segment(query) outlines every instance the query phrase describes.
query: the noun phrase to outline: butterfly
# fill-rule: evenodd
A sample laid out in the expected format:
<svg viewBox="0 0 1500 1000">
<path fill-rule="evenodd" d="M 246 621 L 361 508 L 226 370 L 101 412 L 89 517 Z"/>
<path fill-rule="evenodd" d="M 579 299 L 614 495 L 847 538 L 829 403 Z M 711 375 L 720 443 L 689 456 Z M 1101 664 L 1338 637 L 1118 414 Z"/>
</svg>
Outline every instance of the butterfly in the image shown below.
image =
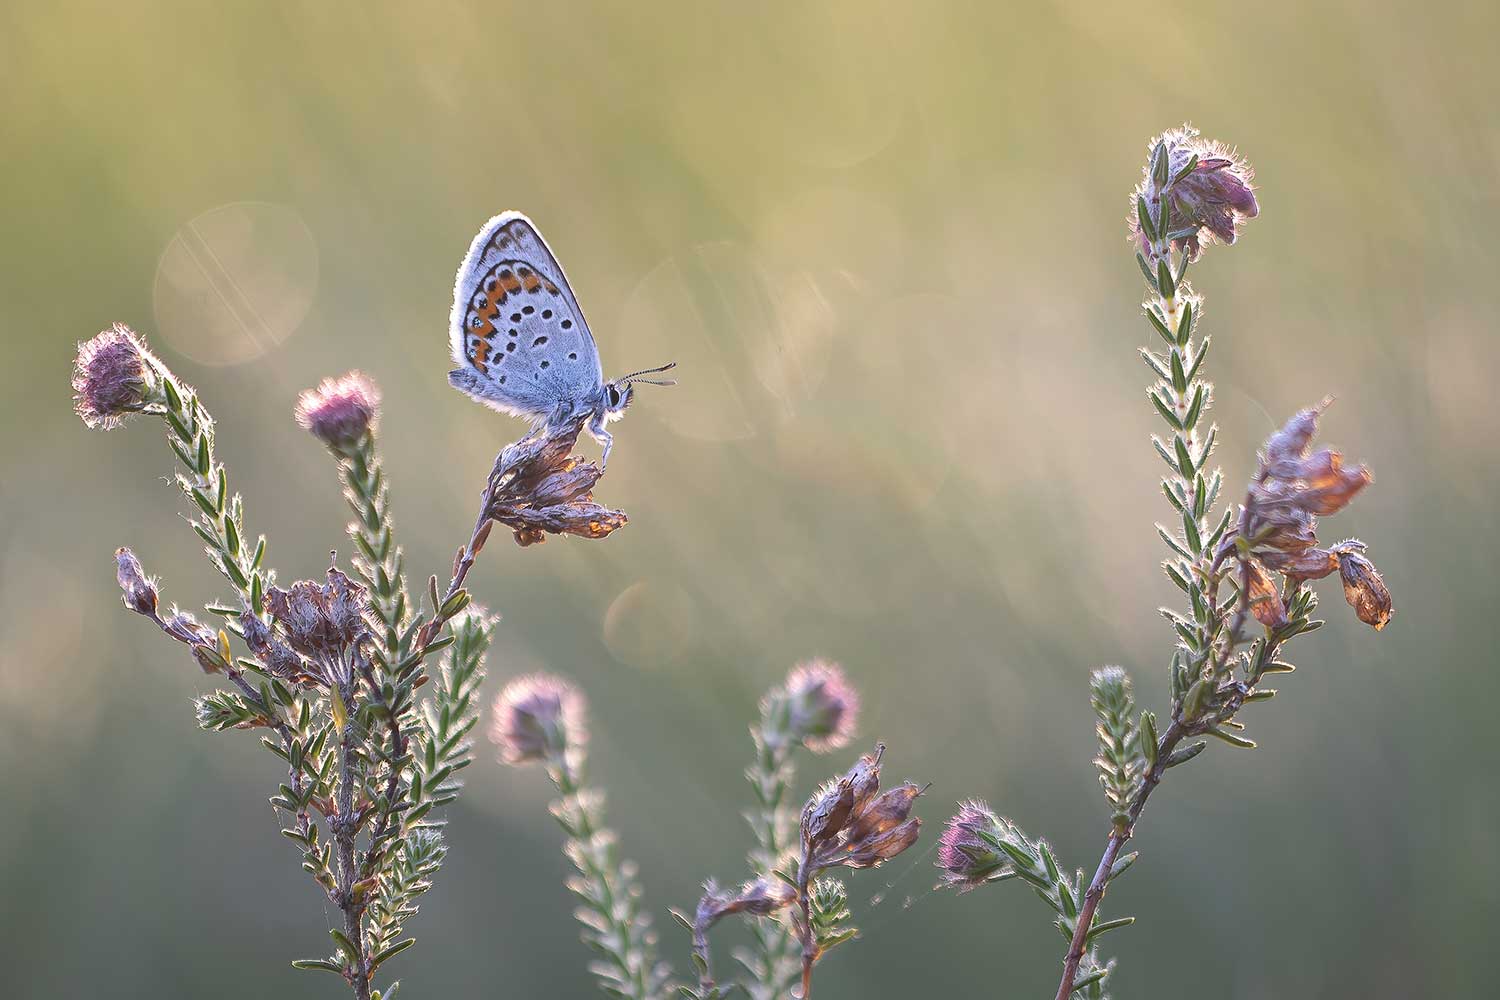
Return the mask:
<svg viewBox="0 0 1500 1000">
<path fill-rule="evenodd" d="M 622 415 L 633 398 L 633 384 L 674 385 L 674 381 L 642 378 L 675 368 L 675 362 L 605 382 L 597 346 L 561 267 L 532 222 L 520 212 L 507 211 L 490 219 L 476 236 L 457 273 L 450 327 L 452 357 L 459 367 L 449 372 L 449 383 L 494 410 L 531 420 L 533 429 L 551 433 L 583 419 L 589 432 L 603 447 L 601 466 L 607 465 L 613 441 L 605 426 Z"/>
</svg>

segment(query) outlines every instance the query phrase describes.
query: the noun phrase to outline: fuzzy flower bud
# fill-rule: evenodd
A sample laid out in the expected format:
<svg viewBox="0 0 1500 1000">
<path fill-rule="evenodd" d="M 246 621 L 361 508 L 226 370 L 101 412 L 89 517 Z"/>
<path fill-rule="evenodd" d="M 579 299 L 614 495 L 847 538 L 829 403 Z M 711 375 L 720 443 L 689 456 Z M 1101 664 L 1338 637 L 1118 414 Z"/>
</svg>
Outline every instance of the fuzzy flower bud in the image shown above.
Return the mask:
<svg viewBox="0 0 1500 1000">
<path fill-rule="evenodd" d="M 1006 839 L 1012 833 L 1008 823 L 996 815 L 985 802 L 977 800 L 961 802 L 959 811 L 948 822 L 940 838 L 937 866 L 942 872 L 942 885 L 969 891 L 1009 870 L 1010 858 L 994 842 Z"/>
<path fill-rule="evenodd" d="M 332 450 L 341 451 L 354 446 L 370 431 L 376 421 L 381 395 L 374 382 L 358 371 L 352 371 L 340 377 L 324 379 L 317 387 L 300 393 L 294 415 L 300 426 L 311 433 Z"/>
<path fill-rule="evenodd" d="M 1173 247 L 1186 251 L 1190 258 L 1196 258 L 1201 251 L 1204 231 L 1225 244 L 1234 244 L 1243 221 L 1258 215 L 1258 205 L 1252 187 L 1253 169 L 1232 150 L 1219 143 L 1202 139 L 1196 129 L 1186 125 L 1163 134 L 1152 143 L 1152 152 L 1135 195 L 1146 202 L 1154 224 L 1161 222 L 1163 206 L 1167 219 L 1167 234 Z M 1140 223 L 1134 198 L 1131 211 L 1132 234 L 1143 252 L 1152 256 L 1153 239 Z"/>
<path fill-rule="evenodd" d="M 1371 561 L 1364 554 L 1366 546 L 1354 538 L 1334 546 L 1347 603 L 1354 609 L 1359 620 L 1370 625 L 1378 631 L 1383 629 L 1393 616 L 1393 606 L 1391 596 L 1382 578 Z"/>
<path fill-rule="evenodd" d="M 75 410 L 89 428 L 107 430 L 117 426 L 128 416 L 143 409 L 148 401 L 147 387 L 151 377 L 149 367 L 155 360 L 136 333 L 123 324 L 115 324 L 112 328 L 79 345 L 75 359 L 72 385 L 75 395 Z"/>
<path fill-rule="evenodd" d="M 801 743 L 814 753 L 826 753 L 847 745 L 855 731 L 859 708 L 859 698 L 855 689 L 849 684 L 841 667 L 835 663 L 817 659 L 796 666 L 788 676 L 784 689 L 778 694 L 785 699 L 787 715 L 787 734 L 792 741 Z"/>
<path fill-rule="evenodd" d="M 116 550 L 117 579 L 122 591 L 122 599 L 126 607 L 135 613 L 155 618 L 158 606 L 158 592 L 155 582 L 146 576 L 140 562 L 129 548 L 122 547 Z"/>
<path fill-rule="evenodd" d="M 571 683 L 551 675 L 533 674 L 511 681 L 494 701 L 490 737 L 499 749 L 501 759 L 506 763 L 517 764 L 554 759 L 587 742 L 585 699 Z"/>
</svg>

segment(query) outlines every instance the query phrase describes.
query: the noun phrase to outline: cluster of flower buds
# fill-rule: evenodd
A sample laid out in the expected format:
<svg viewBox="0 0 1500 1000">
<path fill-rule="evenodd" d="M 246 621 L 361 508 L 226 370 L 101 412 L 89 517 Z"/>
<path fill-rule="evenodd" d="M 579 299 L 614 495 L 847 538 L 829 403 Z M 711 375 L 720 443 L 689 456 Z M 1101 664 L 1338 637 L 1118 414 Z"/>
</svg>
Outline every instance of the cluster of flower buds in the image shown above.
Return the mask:
<svg viewBox="0 0 1500 1000">
<path fill-rule="evenodd" d="M 115 324 L 112 328 L 79 345 L 74 365 L 72 384 L 75 395 L 75 410 L 89 428 L 107 430 L 117 427 L 128 415 L 144 410 L 151 403 L 152 367 L 155 360 L 137 334 L 124 324 Z"/>
<path fill-rule="evenodd" d="M 1167 243 L 1194 259 L 1201 253 L 1204 231 L 1226 244 L 1234 243 L 1243 220 L 1257 216 L 1259 208 L 1252 186 L 1253 172 L 1246 162 L 1222 144 L 1202 139 L 1197 130 L 1188 125 L 1168 131 L 1153 142 L 1143 179 L 1133 196 L 1130 217 L 1133 236 L 1146 256 L 1153 256 L 1153 243 Z M 1151 218 L 1143 221 L 1137 206 L 1143 200 L 1151 211 Z M 1166 233 L 1152 233 L 1146 227 L 1166 221 Z"/>
<path fill-rule="evenodd" d="M 1330 449 L 1309 450 L 1325 404 L 1302 410 L 1269 438 L 1261 457 L 1259 473 L 1249 490 L 1241 527 L 1224 541 L 1226 546 L 1240 546 L 1250 553 L 1245 565 L 1252 614 L 1264 625 L 1274 628 L 1286 624 L 1286 609 L 1269 572 L 1280 572 L 1291 580 L 1320 579 L 1338 571 L 1341 575 L 1347 600 L 1361 621 L 1381 630 L 1393 615 L 1391 596 L 1375 567 L 1364 555 L 1365 545 L 1354 538 L 1323 549 L 1317 545 L 1317 517 L 1341 511 L 1373 478 L 1364 465 L 1344 466 L 1341 454 Z"/>
<path fill-rule="evenodd" d="M 985 802 L 970 799 L 960 804 L 959 812 L 950 818 L 940 838 L 937 865 L 941 872 L 942 885 L 968 891 L 1013 871 L 1011 859 L 1000 844 L 1017 840 L 1019 836 L 1010 822 L 996 814 Z"/>
<path fill-rule="evenodd" d="M 122 600 L 128 609 L 152 620 L 170 637 L 189 646 L 195 660 L 206 673 L 215 673 L 223 669 L 228 663 L 227 655 L 221 647 L 225 646 L 214 631 L 198 622 L 192 615 L 174 608 L 165 619 L 159 614 L 159 594 L 157 581 L 147 576 L 139 560 L 129 548 L 121 547 L 115 553 L 117 578 L 122 594 Z"/>
<path fill-rule="evenodd" d="M 856 869 L 876 866 L 899 855 L 917 841 L 921 819 L 908 817 L 912 804 L 923 789 L 910 782 L 880 794 L 879 777 L 884 746 L 878 744 L 874 753 L 862 756 L 846 774 L 826 784 L 805 804 L 800 825 L 802 854 L 800 878 L 805 879 L 838 865 Z"/>
<path fill-rule="evenodd" d="M 529 437 L 505 448 L 492 471 L 487 516 L 513 529 L 517 543 L 524 546 L 544 541 L 547 534 L 569 534 L 586 538 L 603 538 L 628 522 L 624 512 L 610 509 L 592 501 L 592 489 L 603 473 L 598 466 L 571 453 L 583 425 L 579 423 L 550 435 Z"/>
<path fill-rule="evenodd" d="M 345 681 L 362 644 L 370 638 L 369 605 L 366 588 L 333 566 L 329 567 L 324 585 L 308 580 L 294 582 L 290 589 L 269 588 L 264 599 L 264 607 L 276 629 L 269 629 L 251 614 L 241 615 L 248 645 L 265 660 L 271 672 L 284 677 L 334 683 Z M 315 664 L 315 670 L 307 670 L 304 660 Z"/>
<path fill-rule="evenodd" d="M 555 676 L 544 674 L 534 674 L 514 679 L 504 688 L 494 702 L 490 735 L 505 763 L 514 764 L 556 760 L 588 743 L 585 697 L 575 686 Z"/>
<path fill-rule="evenodd" d="M 763 708 L 763 716 L 768 717 L 778 714 L 768 709 L 779 708 L 780 716 L 774 729 L 768 727 L 762 736 L 769 740 L 778 739 L 794 745 L 798 743 L 814 753 L 823 754 L 846 746 L 856 731 L 860 698 L 838 664 L 820 659 L 815 659 L 795 666 L 783 686 L 771 691 Z"/>
<path fill-rule="evenodd" d="M 307 390 L 300 394 L 295 411 L 297 423 L 337 453 L 346 451 L 356 446 L 372 428 L 377 418 L 380 399 L 379 390 L 369 378 L 356 370 L 342 376 L 323 380 L 316 388 Z"/>
</svg>

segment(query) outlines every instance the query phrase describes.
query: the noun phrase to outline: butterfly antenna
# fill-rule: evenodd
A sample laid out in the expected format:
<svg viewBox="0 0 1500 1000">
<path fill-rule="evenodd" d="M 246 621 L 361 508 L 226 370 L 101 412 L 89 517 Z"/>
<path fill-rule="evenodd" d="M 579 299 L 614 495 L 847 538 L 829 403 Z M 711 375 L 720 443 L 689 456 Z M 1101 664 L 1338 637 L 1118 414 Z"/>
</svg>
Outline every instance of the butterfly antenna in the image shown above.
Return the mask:
<svg viewBox="0 0 1500 1000">
<path fill-rule="evenodd" d="M 662 373 L 676 368 L 676 363 L 672 362 L 660 367 L 642 370 L 625 376 L 617 380 L 621 385 L 636 382 L 661 386 L 669 386 L 677 384 L 675 380 L 655 380 L 639 378 L 643 375 Z"/>
</svg>

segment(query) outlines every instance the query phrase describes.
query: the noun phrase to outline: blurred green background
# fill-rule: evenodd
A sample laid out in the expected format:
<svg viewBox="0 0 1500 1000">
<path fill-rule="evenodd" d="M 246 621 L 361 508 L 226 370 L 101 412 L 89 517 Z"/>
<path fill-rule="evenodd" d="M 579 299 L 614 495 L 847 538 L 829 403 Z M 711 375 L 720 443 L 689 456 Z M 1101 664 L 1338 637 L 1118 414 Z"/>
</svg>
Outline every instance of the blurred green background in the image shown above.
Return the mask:
<svg viewBox="0 0 1500 1000">
<path fill-rule="evenodd" d="M 222 593 L 169 489 L 170 456 L 153 421 L 90 434 L 70 411 L 67 378 L 75 343 L 119 319 L 140 329 L 219 417 L 221 453 L 283 580 L 319 573 L 346 520 L 329 459 L 289 416 L 298 389 L 357 365 L 385 387 L 384 446 L 410 570 L 445 573 L 495 449 L 522 429 L 447 388 L 446 326 L 454 267 L 483 219 L 512 206 L 534 216 L 568 269 L 611 374 L 676 359 L 682 385 L 639 393 L 599 493 L 633 522 L 602 545 L 566 540 L 522 551 L 497 534 L 470 583 L 503 616 L 488 686 L 544 666 L 576 678 L 593 700 L 595 764 L 627 853 L 639 861 L 668 958 L 686 968 L 686 940 L 664 909 L 692 904 L 700 879 L 744 872 L 747 732 L 759 694 L 802 657 L 841 660 L 865 695 L 862 738 L 888 741 L 888 777 L 931 781 L 923 843 L 890 868 L 849 879 L 864 938 L 819 967 L 820 997 L 1051 996 L 1063 947 L 1039 903 L 1014 882 L 961 897 L 934 892 L 930 848 L 955 799 L 982 795 L 1092 870 L 1107 824 L 1093 774 L 1086 673 L 1106 661 L 1130 667 L 1144 704 L 1162 706 L 1171 633 L 1153 609 L 1176 598 L 1157 570 L 1163 502 L 1137 346 L 1149 339 L 1123 219 L 1149 136 L 1186 119 L 1241 149 L 1257 166 L 1263 212 L 1238 247 L 1211 249 L 1199 267 L 1228 482 L 1244 482 L 1259 441 L 1294 409 L 1336 393 L 1323 438 L 1374 467 L 1377 484 L 1322 533 L 1366 538 L 1397 599 L 1395 623 L 1376 636 L 1325 586 L 1328 626 L 1293 649 L 1303 668 L 1246 717 L 1262 750 L 1216 748 L 1167 783 L 1138 830 L 1142 859 L 1104 904 L 1141 922 L 1113 937 L 1119 998 L 1477 995 L 1500 904 L 1493 693 L 1500 292 L 1500 143 L 1495 4 L 914 5 L 840 4 L 7 4 L 0 12 L 0 337 L 0 816 L 0 974 L 10 997 L 333 997 L 342 984 L 286 965 L 326 950 L 330 914 L 278 836 L 266 801 L 281 775 L 251 735 L 198 733 L 188 700 L 210 684 L 170 642 L 120 609 L 110 553 L 128 543 L 185 606 Z M 451 821 L 451 857 L 395 970 L 417 997 L 592 997 L 541 772 L 502 769 L 485 748 Z M 848 765 L 855 748 L 803 767 L 802 789 Z"/>
</svg>

